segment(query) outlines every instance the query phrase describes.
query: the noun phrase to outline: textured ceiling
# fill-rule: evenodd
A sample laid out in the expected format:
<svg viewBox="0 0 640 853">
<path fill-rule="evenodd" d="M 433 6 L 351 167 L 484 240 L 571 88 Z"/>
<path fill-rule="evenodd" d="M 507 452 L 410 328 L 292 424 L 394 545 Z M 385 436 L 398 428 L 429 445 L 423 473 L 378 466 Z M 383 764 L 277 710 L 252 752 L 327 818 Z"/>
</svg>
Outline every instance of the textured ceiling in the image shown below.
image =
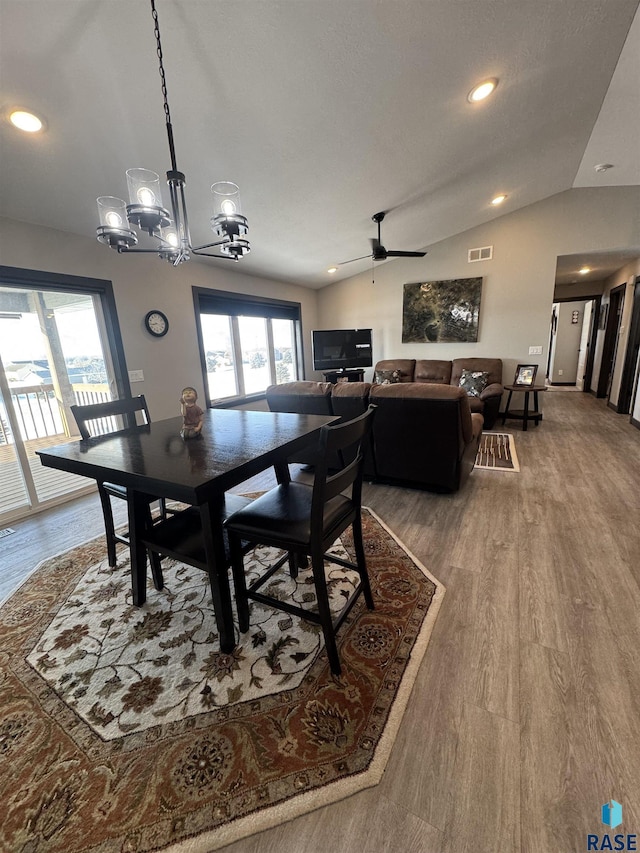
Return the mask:
<svg viewBox="0 0 640 853">
<path fill-rule="evenodd" d="M 367 253 L 375 230 L 371 214 L 389 210 L 381 232 L 387 249 L 418 249 L 571 187 L 640 183 L 637 149 L 640 115 L 640 17 L 632 24 L 639 0 L 310 0 L 244 0 L 234 3 L 193 0 L 157 0 L 178 165 L 184 173 L 193 242 L 210 242 L 210 184 L 219 179 L 237 181 L 250 226 L 251 254 L 233 269 L 317 288 L 367 268 L 370 260 L 349 264 L 330 279 L 326 267 Z M 144 0 L 0 0 L 0 107 L 27 106 L 47 117 L 46 134 L 28 137 L 1 121 L 0 215 L 94 237 L 97 195 L 126 196 L 125 169 L 141 165 L 163 174 L 170 167 L 150 10 Z M 493 98 L 471 106 L 465 98 L 474 84 L 491 75 L 501 79 Z M 498 191 L 509 197 L 499 210 L 489 204 Z M 611 162 L 615 168 L 599 175 L 592 166 Z"/>
</svg>

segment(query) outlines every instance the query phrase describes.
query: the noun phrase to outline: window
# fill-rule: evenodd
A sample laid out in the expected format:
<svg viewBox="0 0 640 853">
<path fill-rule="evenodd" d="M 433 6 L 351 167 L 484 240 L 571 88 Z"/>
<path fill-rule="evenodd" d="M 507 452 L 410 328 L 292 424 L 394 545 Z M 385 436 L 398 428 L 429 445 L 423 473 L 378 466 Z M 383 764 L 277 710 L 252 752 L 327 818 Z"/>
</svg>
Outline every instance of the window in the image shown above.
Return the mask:
<svg viewBox="0 0 640 853">
<path fill-rule="evenodd" d="M 296 380 L 302 373 L 300 304 L 193 288 L 196 314 L 199 321 L 199 338 L 205 385 L 210 403 L 264 393 L 269 385 Z"/>
</svg>

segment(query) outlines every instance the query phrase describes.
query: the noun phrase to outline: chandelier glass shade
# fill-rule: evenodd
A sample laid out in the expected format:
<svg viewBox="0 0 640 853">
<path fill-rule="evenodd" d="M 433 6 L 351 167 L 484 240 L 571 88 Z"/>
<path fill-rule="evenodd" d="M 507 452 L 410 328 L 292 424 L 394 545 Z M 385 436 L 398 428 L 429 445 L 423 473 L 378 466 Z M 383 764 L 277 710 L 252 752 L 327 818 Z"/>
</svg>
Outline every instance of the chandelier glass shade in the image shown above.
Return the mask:
<svg viewBox="0 0 640 853">
<path fill-rule="evenodd" d="M 166 175 L 169 192 L 169 207 L 165 208 L 162 197 L 159 174 L 144 168 L 130 168 L 126 173 L 129 196 L 129 205 L 119 198 L 108 196 L 99 197 L 97 201 L 100 225 L 97 229 L 97 239 L 119 252 L 140 252 L 153 253 L 177 266 L 194 255 L 237 261 L 250 251 L 247 219 L 242 215 L 238 185 L 231 182 L 217 182 L 212 185 L 213 213 L 210 222 L 215 241 L 193 247 L 190 235 L 184 188 L 186 182 L 184 174 L 177 169 L 176 158 L 168 100 L 158 19 L 154 0 L 150 0 L 158 55 L 171 166 Z M 138 246 L 138 234 L 134 228 L 147 235 L 156 243 L 150 248 Z M 216 248 L 216 252 L 207 251 Z"/>
</svg>

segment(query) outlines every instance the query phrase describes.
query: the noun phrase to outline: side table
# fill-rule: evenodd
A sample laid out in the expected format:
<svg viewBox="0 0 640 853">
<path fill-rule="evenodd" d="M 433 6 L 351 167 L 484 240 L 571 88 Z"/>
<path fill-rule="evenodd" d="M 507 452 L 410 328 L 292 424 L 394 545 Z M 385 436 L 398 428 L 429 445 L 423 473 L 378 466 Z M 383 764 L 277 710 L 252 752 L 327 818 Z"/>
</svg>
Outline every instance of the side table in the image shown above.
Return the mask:
<svg viewBox="0 0 640 853">
<path fill-rule="evenodd" d="M 519 420 L 523 421 L 523 431 L 526 431 L 530 420 L 537 426 L 543 417 L 539 405 L 538 393 L 546 391 L 546 386 L 536 385 L 532 386 L 512 385 L 504 385 L 505 389 L 509 391 L 507 402 L 502 418 L 502 424 L 504 425 L 507 418 Z M 514 392 L 524 393 L 524 409 L 510 409 L 512 397 Z M 530 412 L 529 407 L 530 393 L 533 393 L 534 403 L 534 409 Z"/>
</svg>

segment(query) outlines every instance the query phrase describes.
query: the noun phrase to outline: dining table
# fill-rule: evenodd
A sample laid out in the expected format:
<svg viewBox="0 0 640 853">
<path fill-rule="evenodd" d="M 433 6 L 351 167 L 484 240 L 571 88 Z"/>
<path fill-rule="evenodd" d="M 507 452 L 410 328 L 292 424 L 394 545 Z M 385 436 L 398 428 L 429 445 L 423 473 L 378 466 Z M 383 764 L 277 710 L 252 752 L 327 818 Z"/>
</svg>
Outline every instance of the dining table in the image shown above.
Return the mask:
<svg viewBox="0 0 640 853">
<path fill-rule="evenodd" d="M 222 651 L 228 653 L 235 647 L 235 634 L 224 538 L 225 493 L 259 473 L 273 467 L 280 483 L 288 477 L 287 458 L 318 440 L 322 426 L 339 420 L 335 416 L 208 408 L 203 415 L 203 428 L 199 437 L 187 439 L 181 437 L 182 417 L 176 417 L 128 428 L 103 436 L 75 441 L 37 451 L 42 465 L 93 479 L 126 487 L 127 494 L 133 604 L 141 606 L 146 602 L 147 568 L 148 502 L 150 496 L 181 502 L 198 512 L 211 587 L 214 612 Z"/>
</svg>

